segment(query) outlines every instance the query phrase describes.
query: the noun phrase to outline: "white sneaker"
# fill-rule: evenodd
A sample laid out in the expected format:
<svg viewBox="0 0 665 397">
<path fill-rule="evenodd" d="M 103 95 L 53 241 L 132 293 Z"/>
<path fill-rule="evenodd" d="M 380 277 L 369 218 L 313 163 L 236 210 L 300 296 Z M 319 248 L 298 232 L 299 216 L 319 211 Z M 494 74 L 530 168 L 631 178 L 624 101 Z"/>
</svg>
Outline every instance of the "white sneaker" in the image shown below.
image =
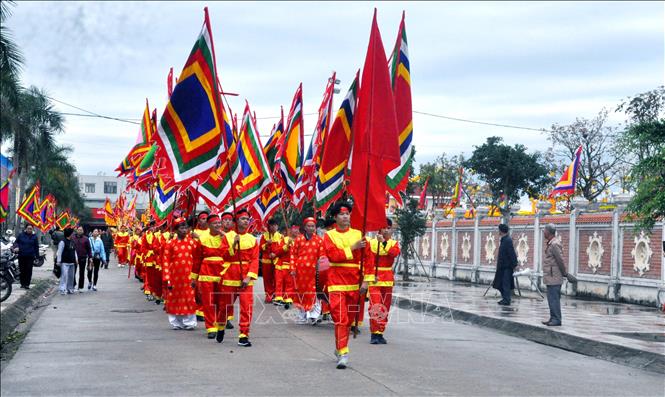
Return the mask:
<svg viewBox="0 0 665 397">
<path fill-rule="evenodd" d="M 93 286 L 92 289 L 93 291 L 97 291 L 97 290 L 96 286 Z"/>
<path fill-rule="evenodd" d="M 340 356 L 339 357 L 336 368 L 339 369 L 344 369 L 347 367 L 348 363 L 348 354 L 344 354 Z"/>
<path fill-rule="evenodd" d="M 78 293 L 83 293 L 83 289 L 81 288 L 79 288 L 78 291 Z"/>
</svg>

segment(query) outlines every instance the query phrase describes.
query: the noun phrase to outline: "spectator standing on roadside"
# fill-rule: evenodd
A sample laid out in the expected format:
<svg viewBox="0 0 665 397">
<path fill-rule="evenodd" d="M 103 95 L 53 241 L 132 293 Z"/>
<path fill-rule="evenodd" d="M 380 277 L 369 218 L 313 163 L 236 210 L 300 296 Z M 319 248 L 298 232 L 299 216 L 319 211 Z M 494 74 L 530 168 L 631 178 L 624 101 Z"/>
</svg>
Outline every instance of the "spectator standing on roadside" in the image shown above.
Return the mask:
<svg viewBox="0 0 665 397">
<path fill-rule="evenodd" d="M 547 288 L 547 298 L 550 311 L 550 319 L 546 321 L 542 321 L 543 324 L 549 326 L 562 326 L 562 318 L 560 302 L 561 290 L 563 279 L 567 274 L 563 258 L 561 244 L 558 239 L 555 239 L 556 233 L 556 229 L 555 225 L 550 223 L 544 227 L 544 235 L 546 242 L 545 255 L 543 261 L 543 282 Z"/>
<path fill-rule="evenodd" d="M 14 251 L 18 253 L 19 268 L 20 274 L 20 280 L 21 288 L 29 289 L 31 281 L 33 264 L 36 256 L 39 254 L 39 243 L 32 225 L 26 224 L 23 231 L 17 237 L 13 245 Z"/>
</svg>

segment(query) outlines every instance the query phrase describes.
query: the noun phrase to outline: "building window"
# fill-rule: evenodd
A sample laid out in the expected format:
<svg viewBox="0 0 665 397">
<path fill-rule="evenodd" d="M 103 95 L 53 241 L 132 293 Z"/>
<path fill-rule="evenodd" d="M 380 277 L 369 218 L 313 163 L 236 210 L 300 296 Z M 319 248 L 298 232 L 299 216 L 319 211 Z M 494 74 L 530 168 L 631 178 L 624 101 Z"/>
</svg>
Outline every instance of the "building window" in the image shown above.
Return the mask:
<svg viewBox="0 0 665 397">
<path fill-rule="evenodd" d="M 95 184 L 93 183 L 85 183 L 85 193 L 95 193 Z"/>
<path fill-rule="evenodd" d="M 104 182 L 104 193 L 107 194 L 117 194 L 117 182 Z"/>
</svg>

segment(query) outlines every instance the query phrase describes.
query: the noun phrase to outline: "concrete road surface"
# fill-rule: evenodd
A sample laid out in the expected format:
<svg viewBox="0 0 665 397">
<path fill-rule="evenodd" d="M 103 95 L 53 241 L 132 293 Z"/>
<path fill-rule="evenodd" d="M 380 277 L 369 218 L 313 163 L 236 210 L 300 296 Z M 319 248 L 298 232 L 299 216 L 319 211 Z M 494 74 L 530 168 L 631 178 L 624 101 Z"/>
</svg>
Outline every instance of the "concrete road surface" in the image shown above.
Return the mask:
<svg viewBox="0 0 665 397">
<path fill-rule="evenodd" d="M 254 346 L 247 348 L 237 346 L 237 328 L 228 332 L 223 345 L 205 338 L 202 323 L 196 331 L 172 331 L 161 306 L 145 301 L 136 279 L 128 280 L 126 269 L 112 268 L 100 271 L 99 291 L 69 296 L 55 296 L 36 322 L 20 348 L 1 374 L 1 396 L 146 396 L 150 395 L 207 396 L 232 395 L 446 395 L 489 396 L 509 395 L 664 396 L 665 379 L 661 376 L 508 336 L 492 331 L 398 309 L 394 311 L 386 336 L 388 345 L 369 345 L 369 330 L 364 326 L 358 339 L 351 340 L 350 368 L 343 370 L 335 369 L 333 332 L 331 323 L 316 327 L 294 324 L 282 308 L 260 305 L 261 294 L 257 295 L 255 316 L 250 339 Z"/>
</svg>

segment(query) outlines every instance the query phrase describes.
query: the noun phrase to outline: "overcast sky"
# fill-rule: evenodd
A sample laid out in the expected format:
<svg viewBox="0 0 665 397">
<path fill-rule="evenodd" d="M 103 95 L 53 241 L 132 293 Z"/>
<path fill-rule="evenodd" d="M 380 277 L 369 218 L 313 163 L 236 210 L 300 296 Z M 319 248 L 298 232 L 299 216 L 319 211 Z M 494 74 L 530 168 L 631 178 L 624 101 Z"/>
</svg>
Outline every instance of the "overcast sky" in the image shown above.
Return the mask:
<svg viewBox="0 0 665 397">
<path fill-rule="evenodd" d="M 386 52 L 392 51 L 402 11 L 406 11 L 414 110 L 471 120 L 546 129 L 554 123 L 567 124 L 579 117 L 592 118 L 605 106 L 613 110 L 622 98 L 662 86 L 664 70 L 664 2 L 513 2 L 421 2 L 309 2 L 212 2 L 208 3 L 146 2 L 18 2 L 7 24 L 26 57 L 22 83 L 44 88 L 52 97 L 100 114 L 139 120 L 146 97 L 161 115 L 166 102 L 166 76 L 170 66 L 178 76 L 201 28 L 204 5 L 209 7 L 220 77 L 225 90 L 241 94 L 230 100 L 234 112 L 242 112 L 246 98 L 259 118 L 258 127 L 263 136 L 269 133 L 281 104 L 288 111 L 295 88 L 303 81 L 305 114 L 317 111 L 327 79 L 334 69 L 342 83 L 334 104 L 337 108 L 366 53 L 373 8 L 378 7 L 378 20 Z M 478 125 L 414 114 L 414 140 L 419 165 L 441 154 L 469 153 L 491 135 L 501 135 L 509 144 L 522 143 L 534 150 L 545 150 L 549 144 L 540 132 Z M 73 161 L 82 174 L 112 173 L 136 139 L 139 126 L 105 119 L 66 116 L 66 131 L 58 140 L 74 147 Z M 305 117 L 305 133 L 311 133 L 317 116 Z M 59 111 L 81 113 L 75 109 L 58 104 Z M 614 124 L 624 119 L 618 114 L 611 114 Z"/>
</svg>

